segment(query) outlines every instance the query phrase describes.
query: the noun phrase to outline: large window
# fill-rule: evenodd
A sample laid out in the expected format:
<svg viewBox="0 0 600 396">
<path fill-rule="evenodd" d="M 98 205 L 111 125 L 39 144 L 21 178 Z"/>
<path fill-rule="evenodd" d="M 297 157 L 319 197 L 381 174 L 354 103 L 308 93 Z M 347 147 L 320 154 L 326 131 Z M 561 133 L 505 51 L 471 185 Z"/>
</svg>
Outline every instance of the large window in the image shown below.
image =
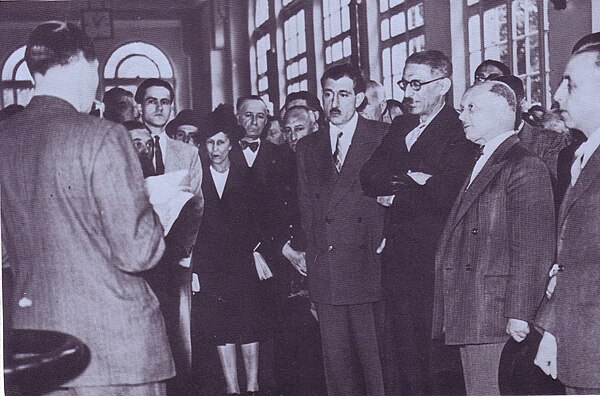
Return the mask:
<svg viewBox="0 0 600 396">
<path fill-rule="evenodd" d="M 167 81 L 175 88 L 173 69 L 166 55 L 159 49 L 153 45 L 141 42 L 134 42 L 122 46 L 118 48 L 113 52 L 108 60 L 104 69 L 104 85 L 105 91 L 118 86 L 134 93 L 141 82 L 148 78 L 160 78 Z"/>
<path fill-rule="evenodd" d="M 493 1 L 465 0 L 467 11 L 469 74 L 470 81 L 473 82 L 475 69 L 483 59 L 493 59 L 501 61 L 510 67 L 513 73 L 521 78 L 524 82 L 527 98 L 531 104 L 538 103 L 549 107 L 551 98 L 549 81 L 548 20 L 547 12 L 548 8 L 547 0 L 511 0 Z"/>
<path fill-rule="evenodd" d="M 423 3 L 417 1 L 405 0 L 379 0 L 379 18 L 381 49 L 381 57 L 383 77 L 383 83 L 388 97 L 402 100 L 403 92 L 395 83 L 401 79 L 406 59 L 412 53 L 421 51 L 425 49 L 424 21 Z"/>
<path fill-rule="evenodd" d="M 341 63 L 349 60 L 352 54 L 351 14 L 350 9 L 350 0 L 322 0 L 323 8 L 323 25 L 325 56 L 325 64 L 330 65 L 337 62 Z"/>
<path fill-rule="evenodd" d="M 251 58 L 255 62 L 256 80 L 256 88 L 258 94 L 265 102 L 272 113 L 273 107 L 272 100 L 269 94 L 269 77 L 268 73 L 269 65 L 269 53 L 272 49 L 271 40 L 271 35 L 269 31 L 271 24 L 269 17 L 270 13 L 269 8 L 269 2 L 266 0 L 256 0 L 254 12 L 254 30 L 252 36 L 252 40 L 254 44 L 251 50 Z"/>
<path fill-rule="evenodd" d="M 33 79 L 26 64 L 24 59 L 26 46 L 22 46 L 11 54 L 4 63 L 2 70 L 1 88 L 2 90 L 2 108 L 12 104 L 28 105 L 33 93 Z"/>
<path fill-rule="evenodd" d="M 292 16 L 284 22 L 285 70 L 287 93 L 308 89 L 307 72 L 308 72 L 306 50 L 307 52 L 306 43 L 305 11 L 301 10 Z"/>
</svg>

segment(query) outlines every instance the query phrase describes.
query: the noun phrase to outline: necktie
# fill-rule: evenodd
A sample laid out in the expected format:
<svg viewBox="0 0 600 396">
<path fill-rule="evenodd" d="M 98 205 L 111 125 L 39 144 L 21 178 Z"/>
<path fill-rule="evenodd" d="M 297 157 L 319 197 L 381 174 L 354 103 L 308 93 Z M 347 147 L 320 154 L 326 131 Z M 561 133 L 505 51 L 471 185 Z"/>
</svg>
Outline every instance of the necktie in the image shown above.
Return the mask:
<svg viewBox="0 0 600 396">
<path fill-rule="evenodd" d="M 256 152 L 258 149 L 259 145 L 258 141 L 252 142 L 251 143 L 244 140 L 240 140 L 240 145 L 243 151 L 244 150 L 249 147 L 252 152 Z"/>
<path fill-rule="evenodd" d="M 405 140 L 408 152 L 409 151 L 410 151 L 412 147 L 419 137 L 421 133 L 422 133 L 426 126 L 426 124 L 425 123 L 421 123 L 414 129 L 409 133 L 406 135 Z"/>
<path fill-rule="evenodd" d="M 155 163 L 156 173 L 157 175 L 161 175 L 164 174 L 165 170 L 165 166 L 163 160 L 161 148 L 159 142 L 160 141 L 160 137 L 158 135 L 154 137 L 155 142 L 154 145 L 155 159 L 156 165 Z"/>
<path fill-rule="evenodd" d="M 574 186 L 582 170 L 583 160 L 584 157 L 585 143 L 576 150 L 575 154 L 575 158 L 572 165 L 571 170 L 571 186 Z"/>
<path fill-rule="evenodd" d="M 343 136 L 343 132 L 339 132 L 337 135 L 335 151 L 334 150 L 333 157 L 334 161 L 337 172 L 340 173 L 341 169 L 343 165 L 344 158 L 344 155 L 341 149 L 340 144 L 341 137 Z"/>
</svg>

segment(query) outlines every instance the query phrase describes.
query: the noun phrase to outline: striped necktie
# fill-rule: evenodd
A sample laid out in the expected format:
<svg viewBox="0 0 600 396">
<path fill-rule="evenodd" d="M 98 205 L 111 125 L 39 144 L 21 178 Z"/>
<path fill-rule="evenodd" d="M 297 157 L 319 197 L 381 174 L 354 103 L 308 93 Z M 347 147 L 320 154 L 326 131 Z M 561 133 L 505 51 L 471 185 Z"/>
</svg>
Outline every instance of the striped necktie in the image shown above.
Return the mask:
<svg viewBox="0 0 600 396">
<path fill-rule="evenodd" d="M 335 151 L 334 150 L 333 157 L 334 161 L 337 172 L 340 173 L 343 165 L 344 159 L 344 154 L 341 149 L 340 145 L 341 137 L 343 136 L 343 132 L 339 132 L 337 135 Z"/>
</svg>

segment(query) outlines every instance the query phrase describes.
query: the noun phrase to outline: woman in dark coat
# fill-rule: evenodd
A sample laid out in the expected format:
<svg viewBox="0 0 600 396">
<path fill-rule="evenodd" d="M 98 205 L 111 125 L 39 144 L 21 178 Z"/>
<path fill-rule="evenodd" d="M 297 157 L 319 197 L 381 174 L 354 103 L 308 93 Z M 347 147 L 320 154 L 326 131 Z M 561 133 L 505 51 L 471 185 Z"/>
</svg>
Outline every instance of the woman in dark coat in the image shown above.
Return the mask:
<svg viewBox="0 0 600 396">
<path fill-rule="evenodd" d="M 258 360 L 259 340 L 265 337 L 266 329 L 265 308 L 263 304 L 260 284 L 252 252 L 259 249 L 262 236 L 258 211 L 258 195 L 247 169 L 233 165 L 229 159 L 229 153 L 235 138 L 237 127 L 216 111 L 209 116 L 201 134 L 201 139 L 205 144 L 211 164 L 205 164 L 202 188 L 205 200 L 203 217 L 193 255 L 194 269 L 199 275 L 201 299 L 208 317 L 202 324 L 216 344 L 227 385 L 227 394 L 239 394 L 236 361 L 236 347 L 240 344 L 246 371 L 247 394 L 251 395 L 258 391 Z"/>
</svg>

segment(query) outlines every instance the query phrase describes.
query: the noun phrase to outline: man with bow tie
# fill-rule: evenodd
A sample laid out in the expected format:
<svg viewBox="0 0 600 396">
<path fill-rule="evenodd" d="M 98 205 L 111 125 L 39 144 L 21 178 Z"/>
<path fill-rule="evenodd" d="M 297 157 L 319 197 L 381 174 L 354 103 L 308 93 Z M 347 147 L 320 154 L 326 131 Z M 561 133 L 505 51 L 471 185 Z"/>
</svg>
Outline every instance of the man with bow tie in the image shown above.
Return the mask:
<svg viewBox="0 0 600 396">
<path fill-rule="evenodd" d="M 404 94 L 404 106 L 407 112 L 394 120 L 388 133 L 361 172 L 362 187 L 368 195 L 378 197 L 378 202 L 387 207 L 383 242 L 380 247 L 382 254 L 383 285 L 386 297 L 386 339 L 389 346 L 387 393 L 392 394 L 428 394 L 436 390 L 438 375 L 431 375 L 431 323 L 433 299 L 435 249 L 446 218 L 462 183 L 472 167 L 476 151 L 475 146 L 465 138 L 457 112 L 444 100 L 451 87 L 452 65 L 447 57 L 439 51 L 430 50 L 412 54 L 407 60 L 402 79 L 398 83 Z M 461 368 L 455 356 L 456 367 Z M 438 394 L 447 390 L 437 389 Z"/>
<path fill-rule="evenodd" d="M 544 289 L 546 277 L 552 262 L 554 249 L 554 205 L 550 175 L 543 161 L 520 144 L 515 127 L 516 114 L 520 108 L 515 94 L 509 86 L 500 81 L 488 81 L 468 89 L 462 99 L 460 116 L 467 139 L 483 147 L 482 153 L 465 182 L 451 211 L 441 237 L 436 256 L 433 337 L 440 338 L 445 335 L 445 344 L 459 346 L 467 395 L 499 395 L 498 374 L 501 353 L 509 336 L 520 343 L 530 332 L 529 324 L 534 318 Z"/>
<path fill-rule="evenodd" d="M 544 331 L 535 362 L 545 373 L 559 379 L 565 385 L 567 394 L 600 394 L 600 344 L 599 340 L 600 318 L 600 245 L 598 241 L 600 237 L 600 149 L 600 98 L 598 88 L 600 84 L 600 45 L 592 36 L 584 38 L 593 41 L 576 49 L 566 65 L 562 81 L 553 98 L 560 104 L 560 109 L 568 127 L 581 130 L 588 139 L 576 150 L 571 169 L 571 182 L 564 196 L 559 213 L 556 263 L 551 273 L 551 279 L 535 322 Z"/>
</svg>

